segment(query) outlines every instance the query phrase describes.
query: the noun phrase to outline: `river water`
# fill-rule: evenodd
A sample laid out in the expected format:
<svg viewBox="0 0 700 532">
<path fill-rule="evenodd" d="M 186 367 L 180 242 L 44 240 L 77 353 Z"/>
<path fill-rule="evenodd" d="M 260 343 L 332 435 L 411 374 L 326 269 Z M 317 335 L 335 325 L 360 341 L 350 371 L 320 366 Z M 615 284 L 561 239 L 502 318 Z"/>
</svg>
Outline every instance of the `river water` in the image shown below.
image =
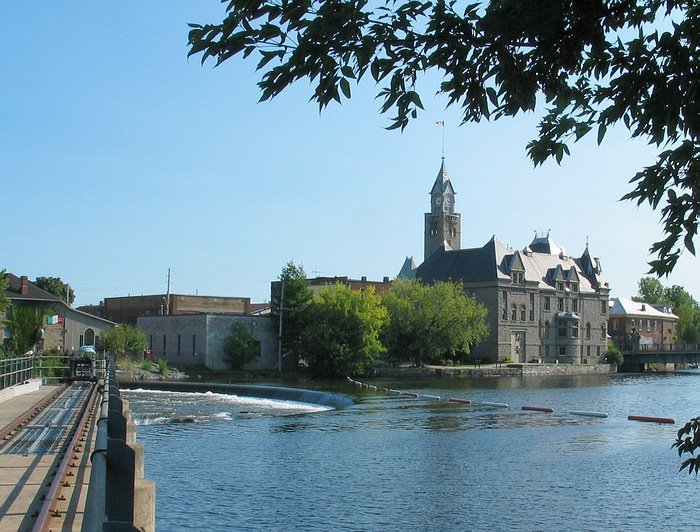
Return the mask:
<svg viewBox="0 0 700 532">
<path fill-rule="evenodd" d="M 700 413 L 700 373 L 690 371 L 669 375 L 504 378 L 473 380 L 389 381 L 367 380 L 374 384 L 435 395 L 510 404 L 509 409 L 473 406 L 361 390 L 347 382 L 303 384 L 352 396 L 357 403 L 343 410 L 215 394 L 124 391 L 138 425 L 138 439 L 145 447 L 146 476 L 157 483 L 157 530 L 573 530 L 697 530 L 697 506 L 700 501 L 700 479 L 677 471 L 682 460 L 670 446 L 680 425 Z M 675 426 L 627 421 L 628 414 L 675 418 Z M 569 415 L 570 410 L 607 412 L 608 419 Z M 554 407 L 555 413 L 524 412 L 522 405 Z"/>
</svg>

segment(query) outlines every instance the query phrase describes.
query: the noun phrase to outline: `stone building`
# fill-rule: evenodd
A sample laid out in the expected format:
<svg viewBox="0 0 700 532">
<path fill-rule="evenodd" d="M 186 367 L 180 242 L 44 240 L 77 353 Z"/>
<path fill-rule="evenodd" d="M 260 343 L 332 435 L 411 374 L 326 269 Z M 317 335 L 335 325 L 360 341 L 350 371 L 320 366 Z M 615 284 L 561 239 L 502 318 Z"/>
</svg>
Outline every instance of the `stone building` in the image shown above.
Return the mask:
<svg viewBox="0 0 700 532">
<path fill-rule="evenodd" d="M 675 343 L 677 321 L 678 317 L 672 313 L 670 306 L 658 305 L 653 305 L 624 298 L 612 298 L 609 319 L 609 333 L 612 339 L 623 351 L 647 347 L 651 348 L 664 344 L 668 345 Z"/>
<path fill-rule="evenodd" d="M 443 159 L 436 181 L 431 190 L 431 211 L 425 215 L 425 260 L 415 271 L 415 276 L 423 282 L 452 281 L 463 283 L 465 292 L 476 299 L 488 309 L 489 337 L 473 349 L 473 355 L 485 360 L 510 358 L 517 362 L 541 361 L 571 363 L 597 363 L 606 352 L 609 286 L 603 279 L 600 261 L 591 255 L 587 246 L 580 257 L 571 256 L 551 239 L 549 234 L 538 236 L 527 246 L 520 250 L 507 247 L 494 236 L 482 248 L 460 249 L 461 235 L 461 217 L 455 210 L 455 192 L 448 176 Z"/>
</svg>

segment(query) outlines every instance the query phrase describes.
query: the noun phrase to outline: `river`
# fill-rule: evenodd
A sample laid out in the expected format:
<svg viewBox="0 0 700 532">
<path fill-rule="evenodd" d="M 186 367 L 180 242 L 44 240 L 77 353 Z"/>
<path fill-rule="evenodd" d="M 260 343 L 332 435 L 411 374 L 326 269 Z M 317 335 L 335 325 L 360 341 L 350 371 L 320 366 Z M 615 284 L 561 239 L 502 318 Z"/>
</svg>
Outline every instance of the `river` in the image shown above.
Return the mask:
<svg viewBox="0 0 700 532">
<path fill-rule="evenodd" d="M 157 483 L 157 530 L 547 530 L 696 530 L 700 478 L 677 472 L 682 460 L 671 446 L 679 426 L 700 413 L 700 372 L 689 371 L 666 375 L 501 378 L 391 382 L 366 379 L 370 383 L 428 394 L 510 404 L 509 409 L 474 406 L 380 393 L 361 389 L 346 382 L 304 384 L 352 396 L 357 403 L 343 410 L 215 394 L 124 391 L 138 425 L 138 439 L 145 447 L 146 476 Z M 675 418 L 675 426 L 627 421 L 628 414 Z M 569 415 L 570 410 L 607 412 L 605 419 Z M 522 412 L 522 405 L 554 407 L 555 413 Z"/>
</svg>

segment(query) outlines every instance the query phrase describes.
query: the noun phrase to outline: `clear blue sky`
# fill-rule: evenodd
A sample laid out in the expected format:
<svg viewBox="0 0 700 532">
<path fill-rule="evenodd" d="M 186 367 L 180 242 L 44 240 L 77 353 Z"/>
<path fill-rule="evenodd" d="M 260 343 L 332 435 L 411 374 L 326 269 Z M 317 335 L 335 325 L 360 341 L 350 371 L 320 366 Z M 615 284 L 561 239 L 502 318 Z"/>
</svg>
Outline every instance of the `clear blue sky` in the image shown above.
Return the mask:
<svg viewBox="0 0 700 532">
<path fill-rule="evenodd" d="M 462 247 L 480 247 L 493 235 L 519 249 L 530 243 L 535 231 L 547 231 L 574 256 L 581 256 L 588 236 L 592 253 L 600 257 L 614 296 L 634 296 L 638 279 L 647 271 L 648 248 L 661 234 L 656 212 L 620 200 L 634 172 L 654 160 L 655 151 L 620 129 L 611 131 L 600 148 L 592 137 L 572 147 L 572 157 L 534 169 L 525 152 L 526 143 L 536 134 L 536 116 L 458 127 L 460 111 L 446 108 L 444 100 L 433 98 L 435 80 L 425 81 L 425 112 L 403 133 L 386 131 L 388 118 L 379 114 L 374 85 L 368 78 L 351 101 L 320 112 L 308 100 L 312 89 L 303 82 L 272 102 L 260 104 L 253 61 L 233 60 L 217 68 L 187 58 L 187 22 L 219 21 L 224 9 L 216 0 L 135 2 L 0 2 L 0 46 L 0 173 L 2 180 L 1 267 L 20 276 L 59 276 L 76 289 L 76 304 L 98 303 L 104 297 L 165 292 L 167 268 L 172 268 L 172 292 L 252 297 L 257 302 L 269 298 L 269 284 L 288 260 L 303 264 L 309 275 L 395 277 L 407 254 L 422 262 L 424 212 L 429 209 L 428 193 L 440 166 L 441 132 L 436 120 L 446 121 L 446 164 L 457 194 L 457 211 L 462 213 Z M 687 252 L 666 284 L 681 284 L 700 299 L 700 261 Z"/>
</svg>

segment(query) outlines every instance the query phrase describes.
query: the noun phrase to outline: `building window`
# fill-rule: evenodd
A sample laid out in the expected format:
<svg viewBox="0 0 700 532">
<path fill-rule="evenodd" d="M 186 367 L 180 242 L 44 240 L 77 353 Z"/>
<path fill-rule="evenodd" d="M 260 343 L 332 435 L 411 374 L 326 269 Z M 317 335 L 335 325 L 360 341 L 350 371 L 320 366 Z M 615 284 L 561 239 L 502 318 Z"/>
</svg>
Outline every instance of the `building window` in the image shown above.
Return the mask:
<svg viewBox="0 0 700 532">
<path fill-rule="evenodd" d="M 619 321 L 616 317 L 612 322 L 613 330 L 616 331 L 618 330 L 619 322 Z"/>
<path fill-rule="evenodd" d="M 567 336 L 566 333 L 566 326 L 563 324 L 559 324 L 558 329 L 558 335 L 560 338 L 564 338 Z"/>
<path fill-rule="evenodd" d="M 549 311 L 550 309 L 550 297 L 544 297 L 544 310 Z"/>
<path fill-rule="evenodd" d="M 574 299 L 572 299 L 572 312 L 578 312 L 578 300 Z"/>
<path fill-rule="evenodd" d="M 591 339 L 591 326 L 590 322 L 586 324 L 586 339 L 589 340 Z"/>
<path fill-rule="evenodd" d="M 597 356 L 600 357 L 601 351 L 601 347 L 599 346 L 597 346 Z"/>
<path fill-rule="evenodd" d="M 607 314 L 608 305 L 608 301 L 607 300 L 603 300 L 602 302 L 601 300 L 601 313 L 603 314 Z"/>
<path fill-rule="evenodd" d="M 526 309 L 525 305 L 521 305 L 520 310 L 520 319 L 521 321 L 525 321 L 526 319 Z"/>
<path fill-rule="evenodd" d="M 578 291 L 578 283 L 572 282 L 570 286 L 571 286 L 571 291 L 575 293 L 579 292 Z"/>
<path fill-rule="evenodd" d="M 84 345 L 95 345 L 95 337 L 94 330 L 90 328 L 85 329 L 84 338 Z"/>
<path fill-rule="evenodd" d="M 535 317 L 535 313 L 534 308 L 531 308 L 529 314 L 529 321 L 534 322 Z"/>
<path fill-rule="evenodd" d="M 601 339 L 604 340 L 606 339 L 607 335 L 606 324 L 603 324 L 601 327 Z"/>
<path fill-rule="evenodd" d="M 572 322 L 571 329 L 571 337 L 574 338 L 578 338 L 579 336 L 579 328 L 577 323 L 576 322 Z"/>
<path fill-rule="evenodd" d="M 549 352 L 549 345 L 545 345 L 545 357 L 548 357 L 550 353 Z"/>
<path fill-rule="evenodd" d="M 511 306 L 511 320 L 516 321 L 517 319 L 517 308 L 516 304 L 513 303 Z"/>
<path fill-rule="evenodd" d="M 647 327 L 646 330 L 649 331 L 651 330 L 651 320 L 647 320 L 647 324 L 646 322 Z"/>
<path fill-rule="evenodd" d="M 549 338 L 550 334 L 550 325 L 548 321 L 545 321 L 544 328 L 544 336 L 545 338 Z"/>
<path fill-rule="evenodd" d="M 652 320 L 652 331 L 656 332 L 657 328 L 657 322 L 656 320 Z"/>
<path fill-rule="evenodd" d="M 559 349 L 559 355 L 562 356 L 566 356 L 566 347 L 564 346 L 560 346 Z"/>
<path fill-rule="evenodd" d="M 521 272 L 512 272 L 512 282 L 515 284 L 524 284 L 524 274 Z"/>
<path fill-rule="evenodd" d="M 558 298 L 558 310 L 560 311 L 564 311 L 564 298 Z"/>
<path fill-rule="evenodd" d="M 586 356 L 589 357 L 590 357 L 591 353 L 590 354 L 591 347 L 589 344 L 586 348 Z"/>
<path fill-rule="evenodd" d="M 557 282 L 557 290 L 560 291 L 564 291 L 565 286 L 563 282 Z"/>
</svg>

